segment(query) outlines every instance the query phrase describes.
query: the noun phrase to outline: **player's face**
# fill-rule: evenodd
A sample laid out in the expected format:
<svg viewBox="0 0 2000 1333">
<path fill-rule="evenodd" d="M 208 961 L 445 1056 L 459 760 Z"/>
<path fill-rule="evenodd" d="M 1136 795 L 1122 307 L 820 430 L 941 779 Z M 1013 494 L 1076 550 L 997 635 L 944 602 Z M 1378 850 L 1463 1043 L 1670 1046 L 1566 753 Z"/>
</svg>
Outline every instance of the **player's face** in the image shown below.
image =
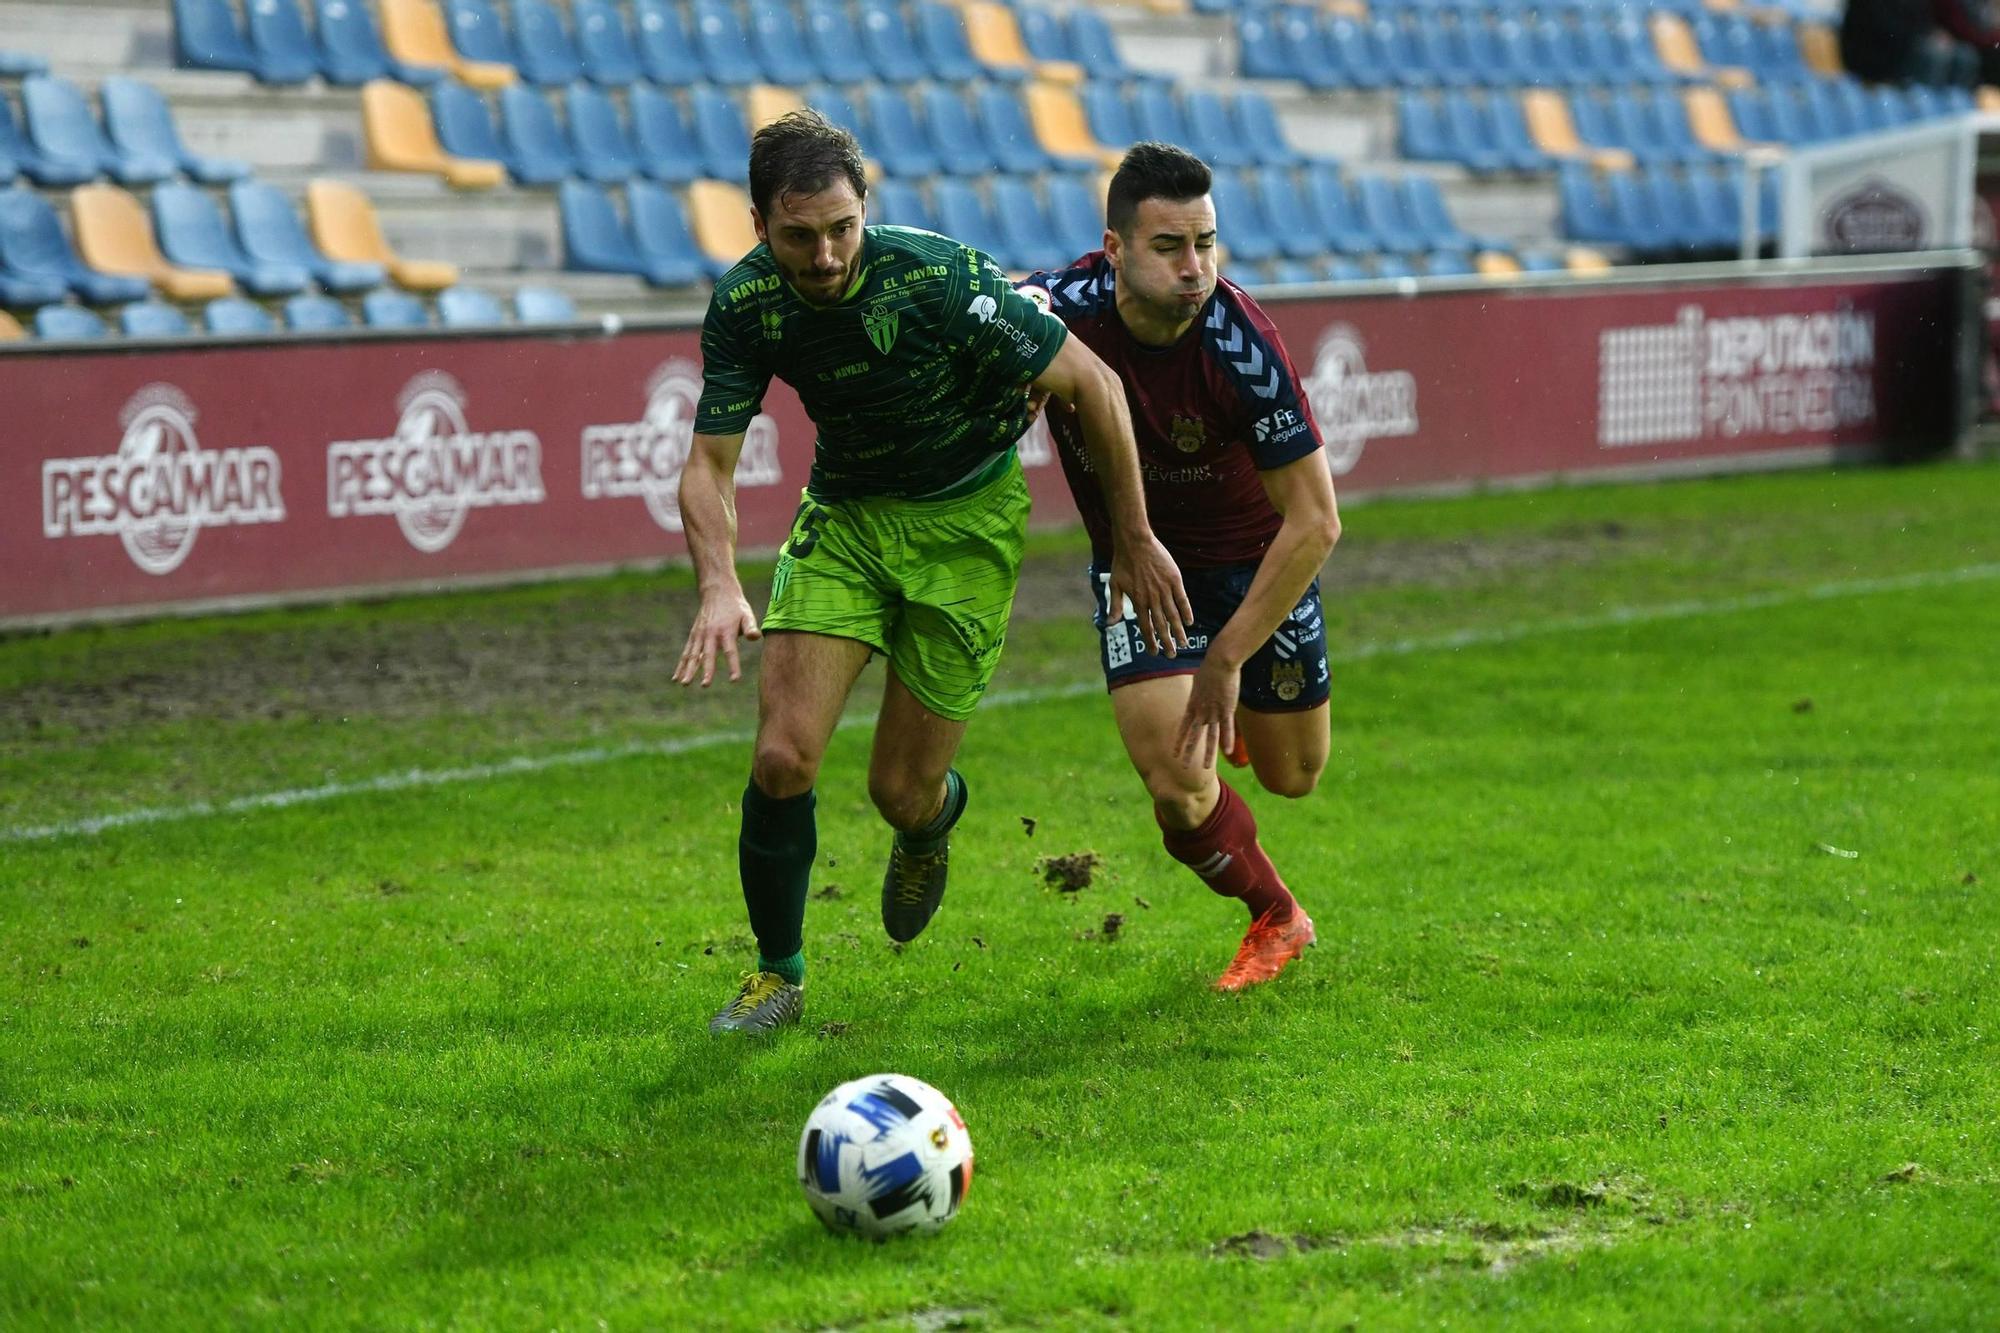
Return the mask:
<svg viewBox="0 0 2000 1333">
<path fill-rule="evenodd" d="M 862 244 L 866 207 L 845 178 L 837 178 L 834 184 L 813 194 L 780 193 L 775 197 L 768 217 L 753 206 L 753 220 L 759 240 L 766 242 L 785 279 L 807 300 L 822 304 L 834 302 L 847 290 Z"/>
<path fill-rule="evenodd" d="M 1209 195 L 1190 200 L 1146 199 L 1139 204 L 1129 234 L 1113 233 L 1109 256 L 1117 272 L 1120 287 L 1129 299 L 1137 299 L 1159 318 L 1177 324 L 1191 320 L 1216 287 L 1216 216 Z"/>
</svg>

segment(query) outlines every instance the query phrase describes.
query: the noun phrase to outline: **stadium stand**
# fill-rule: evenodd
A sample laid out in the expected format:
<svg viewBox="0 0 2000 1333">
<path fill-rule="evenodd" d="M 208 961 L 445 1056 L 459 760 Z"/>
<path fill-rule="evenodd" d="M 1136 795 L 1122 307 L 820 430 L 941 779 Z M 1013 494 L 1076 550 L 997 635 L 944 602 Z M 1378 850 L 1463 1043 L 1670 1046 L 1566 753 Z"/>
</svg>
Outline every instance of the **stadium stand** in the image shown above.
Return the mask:
<svg viewBox="0 0 2000 1333">
<path fill-rule="evenodd" d="M 254 336 L 273 332 L 276 326 L 270 314 L 260 304 L 240 298 L 223 298 L 208 303 L 202 310 L 203 328 L 211 334 L 234 336 Z"/>
<path fill-rule="evenodd" d="M 294 331 L 323 332 L 349 328 L 353 322 L 346 307 L 338 300 L 315 294 L 304 294 L 288 299 L 283 306 L 284 327 Z"/>
</svg>

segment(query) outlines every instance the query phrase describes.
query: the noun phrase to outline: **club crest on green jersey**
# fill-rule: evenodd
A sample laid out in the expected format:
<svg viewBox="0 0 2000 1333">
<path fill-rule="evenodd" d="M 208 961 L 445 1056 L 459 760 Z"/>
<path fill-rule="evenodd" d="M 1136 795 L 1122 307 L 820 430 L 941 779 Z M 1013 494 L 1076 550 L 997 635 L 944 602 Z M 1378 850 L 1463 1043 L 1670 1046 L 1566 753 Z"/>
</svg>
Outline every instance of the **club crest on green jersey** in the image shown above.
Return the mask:
<svg viewBox="0 0 2000 1333">
<path fill-rule="evenodd" d="M 866 312 L 863 319 L 864 328 L 871 341 L 882 353 L 887 354 L 895 343 L 899 329 L 899 312 L 884 305 L 876 305 Z"/>
</svg>

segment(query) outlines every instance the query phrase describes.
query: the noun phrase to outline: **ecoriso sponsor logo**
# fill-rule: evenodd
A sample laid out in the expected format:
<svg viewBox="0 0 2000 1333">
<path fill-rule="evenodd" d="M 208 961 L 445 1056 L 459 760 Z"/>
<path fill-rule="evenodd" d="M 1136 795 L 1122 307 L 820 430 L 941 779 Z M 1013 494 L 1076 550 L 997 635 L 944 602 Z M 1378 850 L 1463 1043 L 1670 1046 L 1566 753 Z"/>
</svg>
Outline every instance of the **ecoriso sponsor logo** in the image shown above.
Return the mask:
<svg viewBox="0 0 2000 1333">
<path fill-rule="evenodd" d="M 684 530 L 678 502 L 678 487 L 691 447 L 695 414 L 703 383 L 697 364 L 681 357 L 663 363 L 648 380 L 646 412 L 639 422 L 585 427 L 581 439 L 581 487 L 585 500 L 642 498 L 654 522 L 668 532 Z M 770 416 L 760 413 L 749 422 L 734 476 L 738 488 L 778 485 L 782 482 L 777 424 Z"/>
<path fill-rule="evenodd" d="M 1833 311 L 1769 316 L 1710 318 L 1700 305 L 1683 306 L 1673 324 L 1606 329 L 1600 336 L 1599 443 L 1603 447 L 1827 432 L 1874 423 L 1875 326 L 1873 313 L 1842 305 Z"/>
<path fill-rule="evenodd" d="M 170 574 L 186 560 L 202 527 L 281 522 L 286 516 L 280 489 L 280 463 L 274 451 L 261 445 L 204 450 L 195 433 L 196 410 L 184 393 L 169 384 L 152 384 L 138 391 L 119 414 L 124 431 L 115 455 L 47 460 L 43 463 L 43 533 L 49 538 L 116 534 L 138 568 L 153 576 Z"/>
<path fill-rule="evenodd" d="M 1317 347 L 1312 371 L 1303 387 L 1321 431 L 1330 470 L 1336 477 L 1352 470 L 1370 439 L 1414 435 L 1418 429 L 1416 377 L 1410 372 L 1401 370 L 1371 372 L 1366 368 L 1363 341 L 1352 325 L 1334 324 L 1322 334 Z"/>
<path fill-rule="evenodd" d="M 467 424 L 467 396 L 453 378 L 441 372 L 423 372 L 410 381 L 397 400 L 400 413 L 394 435 L 384 439 L 339 442 L 328 445 L 328 513 L 335 518 L 393 515 L 410 545 L 427 554 L 442 551 L 458 536 L 470 508 L 540 504 L 545 498 L 540 472 L 540 443 L 533 431 L 473 432 Z"/>
</svg>

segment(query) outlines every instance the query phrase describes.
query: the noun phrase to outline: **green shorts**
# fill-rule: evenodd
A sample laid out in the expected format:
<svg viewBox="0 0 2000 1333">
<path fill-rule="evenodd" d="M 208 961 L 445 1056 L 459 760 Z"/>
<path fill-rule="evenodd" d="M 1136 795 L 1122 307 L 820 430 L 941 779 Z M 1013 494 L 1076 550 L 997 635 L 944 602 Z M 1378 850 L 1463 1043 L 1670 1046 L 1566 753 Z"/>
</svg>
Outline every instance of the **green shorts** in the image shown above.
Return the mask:
<svg viewBox="0 0 2000 1333">
<path fill-rule="evenodd" d="M 889 657 L 893 670 L 920 703 L 944 719 L 969 719 L 998 665 L 1019 577 L 1030 497 L 1018 460 L 1010 458 L 995 480 L 970 493 L 938 499 L 871 498 L 822 502 L 805 495 L 775 569 L 771 599 L 761 625 L 765 631 L 800 631 L 858 640 Z"/>
</svg>

